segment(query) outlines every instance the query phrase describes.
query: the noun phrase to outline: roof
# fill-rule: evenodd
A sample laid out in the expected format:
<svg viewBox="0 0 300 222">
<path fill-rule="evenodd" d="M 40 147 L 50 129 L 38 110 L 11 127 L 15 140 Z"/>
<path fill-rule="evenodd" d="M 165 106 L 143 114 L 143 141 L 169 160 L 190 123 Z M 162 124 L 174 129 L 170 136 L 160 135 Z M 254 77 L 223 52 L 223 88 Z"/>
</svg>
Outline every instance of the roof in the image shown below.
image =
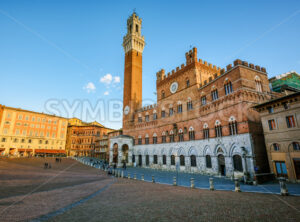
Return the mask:
<svg viewBox="0 0 300 222">
<path fill-rule="evenodd" d="M 291 98 L 296 97 L 300 95 L 300 91 L 295 93 L 294 93 L 284 96 L 278 98 L 272 99 L 266 102 L 253 106 L 253 108 L 260 108 L 266 105 L 276 102 Z"/>
<path fill-rule="evenodd" d="M 17 111 L 26 112 L 37 114 L 49 116 L 53 117 L 60 118 L 67 120 L 68 118 L 63 117 L 54 115 L 53 114 L 49 114 L 41 112 L 32 111 L 30 110 L 26 110 L 24 109 L 11 107 L 3 105 L 0 104 L 0 108 L 13 110 Z"/>
</svg>

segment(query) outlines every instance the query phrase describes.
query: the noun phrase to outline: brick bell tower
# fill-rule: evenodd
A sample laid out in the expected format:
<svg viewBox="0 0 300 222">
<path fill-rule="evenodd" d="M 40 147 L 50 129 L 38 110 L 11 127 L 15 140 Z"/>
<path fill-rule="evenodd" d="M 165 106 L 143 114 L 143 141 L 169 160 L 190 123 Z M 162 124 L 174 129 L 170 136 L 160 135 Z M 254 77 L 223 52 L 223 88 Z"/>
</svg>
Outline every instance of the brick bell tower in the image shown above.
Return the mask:
<svg viewBox="0 0 300 222">
<path fill-rule="evenodd" d="M 130 127 L 133 123 L 134 115 L 134 111 L 142 107 L 142 55 L 145 44 L 144 38 L 141 34 L 142 19 L 138 17 L 135 11 L 127 20 L 127 34 L 123 38 L 123 46 L 125 53 L 124 81 L 123 104 L 123 130 Z"/>
</svg>

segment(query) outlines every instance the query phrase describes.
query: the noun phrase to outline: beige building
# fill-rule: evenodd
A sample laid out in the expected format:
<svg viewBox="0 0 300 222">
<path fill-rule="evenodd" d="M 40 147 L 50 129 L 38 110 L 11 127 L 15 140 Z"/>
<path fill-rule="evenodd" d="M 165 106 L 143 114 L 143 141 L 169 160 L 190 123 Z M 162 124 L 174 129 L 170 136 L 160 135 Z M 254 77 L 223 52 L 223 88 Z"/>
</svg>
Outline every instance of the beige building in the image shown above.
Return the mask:
<svg viewBox="0 0 300 222">
<path fill-rule="evenodd" d="M 23 156 L 46 155 L 65 155 L 65 146 L 68 120 L 61 117 L 15 108 L 0 105 L 0 155 L 11 156 Z"/>
<path fill-rule="evenodd" d="M 271 171 L 278 177 L 285 177 L 294 182 L 296 181 L 300 181 L 300 113 L 300 92 L 292 94 L 275 99 L 269 101 L 255 106 L 256 110 L 260 113 L 263 127 L 268 158 Z"/>
</svg>

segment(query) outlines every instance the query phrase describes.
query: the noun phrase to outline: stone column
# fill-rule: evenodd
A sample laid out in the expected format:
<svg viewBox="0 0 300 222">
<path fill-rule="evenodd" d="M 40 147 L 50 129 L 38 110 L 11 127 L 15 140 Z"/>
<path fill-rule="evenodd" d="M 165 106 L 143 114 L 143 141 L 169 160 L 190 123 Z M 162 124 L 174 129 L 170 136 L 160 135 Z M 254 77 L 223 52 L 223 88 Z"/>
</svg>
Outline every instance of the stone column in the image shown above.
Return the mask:
<svg viewBox="0 0 300 222">
<path fill-rule="evenodd" d="M 180 169 L 180 160 L 179 156 L 175 156 L 175 167 L 176 167 L 178 163 L 179 167 Z"/>
<path fill-rule="evenodd" d="M 122 147 L 121 149 L 122 145 L 121 147 L 119 143 L 118 145 L 118 160 L 117 167 L 122 167 L 122 155 L 123 157 L 122 152 Z"/>
<path fill-rule="evenodd" d="M 128 165 L 131 166 L 133 165 L 132 160 L 133 151 L 131 150 L 129 150 L 128 153 Z"/>
<path fill-rule="evenodd" d="M 151 168 L 153 164 L 154 156 L 153 155 L 149 155 L 149 165 Z"/>
<path fill-rule="evenodd" d="M 145 167 L 146 165 L 146 155 L 142 155 L 142 167 Z"/>
<path fill-rule="evenodd" d="M 171 167 L 171 156 L 167 155 L 166 156 L 166 165 L 169 170 Z"/>
<path fill-rule="evenodd" d="M 185 170 L 187 171 L 191 171 L 191 166 L 190 157 L 189 156 L 185 156 Z"/>
<path fill-rule="evenodd" d="M 219 167 L 218 160 L 217 156 L 211 156 L 212 168 L 213 173 L 217 175 L 219 174 Z"/>
<path fill-rule="evenodd" d="M 233 166 L 233 161 L 232 157 L 228 156 L 225 156 L 225 160 L 226 174 L 227 177 L 231 177 L 232 176 L 234 171 Z"/>
<path fill-rule="evenodd" d="M 200 172 L 206 172 L 206 160 L 204 156 L 198 156 L 196 157 L 197 163 L 197 167 Z"/>
</svg>

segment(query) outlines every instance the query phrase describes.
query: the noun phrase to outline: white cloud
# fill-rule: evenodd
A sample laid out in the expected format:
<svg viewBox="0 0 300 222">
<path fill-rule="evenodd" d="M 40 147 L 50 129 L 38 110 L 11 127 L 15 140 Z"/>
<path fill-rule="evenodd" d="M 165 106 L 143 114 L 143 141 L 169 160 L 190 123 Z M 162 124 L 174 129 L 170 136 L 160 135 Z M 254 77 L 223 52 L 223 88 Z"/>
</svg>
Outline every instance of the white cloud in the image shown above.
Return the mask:
<svg viewBox="0 0 300 222">
<path fill-rule="evenodd" d="M 104 76 L 100 78 L 100 82 L 107 84 L 110 84 L 111 83 L 113 78 L 111 74 L 107 73 L 109 74 L 107 74 Z"/>
<path fill-rule="evenodd" d="M 82 88 L 88 92 L 86 93 L 95 92 L 96 88 L 94 84 L 95 83 L 90 82 L 86 84 L 86 85 Z"/>
<path fill-rule="evenodd" d="M 114 83 L 120 83 L 120 77 L 119 76 L 115 76 L 114 79 Z"/>
<path fill-rule="evenodd" d="M 110 92 L 106 91 L 105 90 L 104 95 L 109 95 L 109 93 Z"/>
</svg>

